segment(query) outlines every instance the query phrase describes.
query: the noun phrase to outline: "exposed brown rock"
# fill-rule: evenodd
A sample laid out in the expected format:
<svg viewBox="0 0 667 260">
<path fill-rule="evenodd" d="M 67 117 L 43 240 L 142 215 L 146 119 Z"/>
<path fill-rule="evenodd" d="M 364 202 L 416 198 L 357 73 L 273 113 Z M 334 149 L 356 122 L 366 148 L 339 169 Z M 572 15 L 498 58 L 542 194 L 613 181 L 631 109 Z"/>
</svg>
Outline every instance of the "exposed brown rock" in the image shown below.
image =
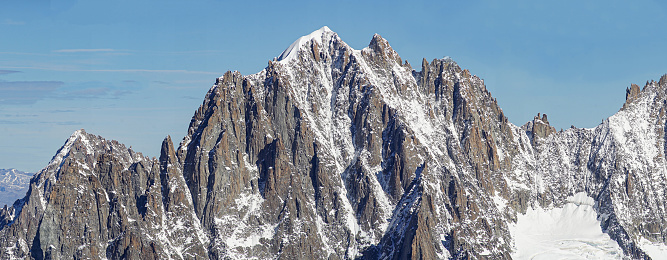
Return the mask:
<svg viewBox="0 0 667 260">
<path fill-rule="evenodd" d="M 640 87 L 635 84 L 631 84 L 631 87 L 626 89 L 626 102 L 627 102 L 637 97 L 637 96 L 640 92 Z"/>
<path fill-rule="evenodd" d="M 531 131 L 533 139 L 534 140 L 538 139 L 539 138 L 546 138 L 553 133 L 557 132 L 555 128 L 554 127 L 549 125 L 546 114 L 543 114 L 540 118 L 540 113 L 538 113 L 538 114 L 534 119 L 532 122 L 532 127 Z M 533 145 L 534 144 L 538 143 L 535 141 L 533 141 Z"/>
</svg>

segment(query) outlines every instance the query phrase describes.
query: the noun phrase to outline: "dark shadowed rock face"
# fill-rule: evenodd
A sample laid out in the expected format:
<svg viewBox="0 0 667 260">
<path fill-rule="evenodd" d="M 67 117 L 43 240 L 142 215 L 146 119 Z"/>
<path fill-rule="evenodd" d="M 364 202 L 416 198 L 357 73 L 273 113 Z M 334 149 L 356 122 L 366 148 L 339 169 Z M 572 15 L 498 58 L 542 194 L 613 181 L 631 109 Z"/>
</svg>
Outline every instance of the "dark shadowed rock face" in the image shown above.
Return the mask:
<svg viewBox="0 0 667 260">
<path fill-rule="evenodd" d="M 326 27 L 301 38 L 259 73 L 247 76 L 227 71 L 211 88 L 190 122 L 187 134 L 176 150 L 169 136 L 164 140 L 159 160 L 146 158 L 118 143 L 77 130 L 49 164 L 32 179 L 27 196 L 9 208 L 0 210 L 0 252 L 3 257 L 63 258 L 284 259 L 510 259 L 514 245 L 508 226 L 530 207 L 559 207 L 574 193 L 583 192 L 594 198 L 603 229 L 633 258 L 647 258 L 637 242 L 642 238 L 656 242 L 665 242 L 665 164 L 665 113 L 667 77 L 642 88 L 629 87 L 624 108 L 594 129 L 569 129 L 558 133 L 549 123 L 546 115 L 539 115 L 521 128 L 509 123 L 480 78 L 461 68 L 449 58 L 422 61 L 421 71 L 412 70 L 380 35 L 375 35 L 366 49 L 354 50 Z"/>
</svg>

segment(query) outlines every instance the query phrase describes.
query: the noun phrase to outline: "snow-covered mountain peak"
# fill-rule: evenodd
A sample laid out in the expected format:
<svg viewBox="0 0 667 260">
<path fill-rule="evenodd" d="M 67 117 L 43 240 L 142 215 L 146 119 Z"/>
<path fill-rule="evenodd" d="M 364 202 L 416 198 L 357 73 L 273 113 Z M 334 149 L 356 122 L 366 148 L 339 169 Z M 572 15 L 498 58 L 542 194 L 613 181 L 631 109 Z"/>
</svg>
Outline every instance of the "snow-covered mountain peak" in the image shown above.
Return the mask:
<svg viewBox="0 0 667 260">
<path fill-rule="evenodd" d="M 55 183 L 61 176 L 62 170 L 67 169 L 77 169 L 72 171 L 85 176 L 92 174 L 95 175 L 94 169 L 99 160 L 99 155 L 105 154 L 115 158 L 119 161 L 119 168 L 126 169 L 134 163 L 150 159 L 144 157 L 141 153 L 136 152 L 122 144 L 114 140 L 107 140 L 99 136 L 88 133 L 83 129 L 76 131 L 71 135 L 45 168 L 41 170 L 37 173 L 37 183 L 40 187 L 48 181 Z"/>
<path fill-rule="evenodd" d="M 246 76 L 230 71 L 219 77 L 192 118 L 186 135 L 176 151 L 169 136 L 163 141 L 160 159 L 148 159 L 117 142 L 80 131 L 74 132 L 49 165 L 35 177 L 28 195 L 19 204 L 0 212 L 0 257 L 104 258 L 217 259 L 410 259 L 511 259 L 575 247 L 600 253 L 584 255 L 605 259 L 618 256 L 647 259 L 643 245 L 664 246 L 667 229 L 665 124 L 667 115 L 667 76 L 642 88 L 633 84 L 623 109 L 594 129 L 573 128 L 557 132 L 542 113 L 521 128 L 510 123 L 482 80 L 447 57 L 422 62 L 421 71 L 414 71 L 378 33 L 365 48 L 355 51 L 326 26 L 300 38 L 260 72 Z M 535 230 L 545 233 L 548 243 L 533 244 Z M 563 245 L 563 236 L 576 238 Z"/>
<path fill-rule="evenodd" d="M 60 148 L 56 154 L 52 159 L 49 164 L 49 166 L 54 165 L 60 165 L 64 159 L 70 151 L 75 142 L 80 141 L 88 144 L 88 139 L 86 136 L 87 134 L 84 129 L 79 129 L 74 132 L 67 140 L 64 145 Z"/>
<path fill-rule="evenodd" d="M 327 26 L 324 26 L 319 29 L 307 35 L 300 37 L 281 53 L 277 60 L 280 61 L 289 61 L 297 57 L 298 53 L 303 46 L 310 41 L 314 41 L 321 45 L 322 41 L 325 37 L 328 38 L 336 36 L 337 38 L 337 34 L 329 29 Z"/>
</svg>

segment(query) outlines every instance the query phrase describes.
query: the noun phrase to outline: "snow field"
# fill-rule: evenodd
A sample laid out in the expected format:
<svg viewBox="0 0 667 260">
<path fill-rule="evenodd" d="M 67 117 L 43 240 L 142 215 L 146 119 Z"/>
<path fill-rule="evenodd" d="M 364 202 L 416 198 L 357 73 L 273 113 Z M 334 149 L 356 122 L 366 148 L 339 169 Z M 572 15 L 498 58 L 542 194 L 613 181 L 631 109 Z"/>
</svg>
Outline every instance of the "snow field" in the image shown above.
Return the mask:
<svg viewBox="0 0 667 260">
<path fill-rule="evenodd" d="M 510 226 L 510 231 L 515 241 L 515 251 L 511 256 L 516 259 L 623 259 L 623 253 L 618 244 L 602 231 L 595 209 L 593 207 L 595 201 L 584 193 L 579 193 L 568 198 L 568 202 L 561 208 L 545 209 L 538 207 L 528 209 L 525 215 L 518 215 L 517 223 Z"/>
</svg>

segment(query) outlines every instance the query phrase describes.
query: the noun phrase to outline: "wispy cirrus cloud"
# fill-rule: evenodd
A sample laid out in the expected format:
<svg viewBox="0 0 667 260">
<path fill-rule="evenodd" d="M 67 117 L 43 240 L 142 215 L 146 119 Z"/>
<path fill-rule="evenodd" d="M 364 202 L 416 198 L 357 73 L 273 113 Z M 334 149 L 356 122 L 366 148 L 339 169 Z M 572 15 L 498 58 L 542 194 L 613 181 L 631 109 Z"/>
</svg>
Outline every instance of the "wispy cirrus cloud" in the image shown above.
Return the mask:
<svg viewBox="0 0 667 260">
<path fill-rule="evenodd" d="M 174 73 L 195 74 L 221 74 L 218 72 L 199 71 L 183 70 L 163 70 L 143 69 L 110 69 L 106 70 L 82 70 L 80 71 L 101 72 L 130 72 L 134 73 L 138 72 L 157 73 Z"/>
<path fill-rule="evenodd" d="M 4 55 L 8 55 L 25 56 L 51 56 L 56 54 L 50 53 L 45 53 L 27 52 L 13 52 L 9 51 L 11 52 L 0 52 L 0 54 Z"/>
<path fill-rule="evenodd" d="M 0 125 L 14 125 L 27 124 L 30 122 L 28 121 L 6 120 L 0 120 Z"/>
<path fill-rule="evenodd" d="M 76 112 L 76 110 L 70 109 L 57 109 L 49 111 L 51 113 L 69 113 Z"/>
<path fill-rule="evenodd" d="M 83 53 L 100 52 L 113 52 L 117 50 L 113 49 L 61 49 L 59 50 L 55 50 L 52 52 L 59 53 L 80 53 L 85 52 Z"/>
<path fill-rule="evenodd" d="M 70 126 L 77 125 L 82 125 L 82 123 L 78 121 L 41 121 L 38 123 L 42 124 L 53 125 Z"/>
<path fill-rule="evenodd" d="M 18 21 L 10 19 L 5 19 L 2 23 L 2 24 L 7 25 L 25 25 L 25 22 L 21 21 Z"/>
<path fill-rule="evenodd" d="M 85 82 L 81 82 L 68 84 L 60 89 L 58 94 L 53 96 L 53 98 L 62 100 L 81 99 L 116 99 L 134 92 L 132 91 L 138 89 L 135 87 L 130 87 L 123 84 L 118 85 L 112 82 L 100 81 L 87 81 Z"/>
<path fill-rule="evenodd" d="M 228 53 L 232 51 L 226 50 L 193 50 L 191 51 L 146 51 L 144 52 L 149 54 L 168 55 L 184 55 L 203 54 L 208 55 L 212 54 L 221 53 Z"/>
<path fill-rule="evenodd" d="M 79 69 L 70 67 L 58 66 L 12 66 L 4 68 L 19 69 L 26 69 L 43 70 L 54 71 L 77 72 L 116 72 L 139 73 L 172 73 L 193 74 L 216 75 L 220 75 L 220 72 L 201 71 L 183 70 L 166 70 L 144 69 Z"/>
<path fill-rule="evenodd" d="M 96 87 L 92 88 L 87 88 L 68 92 L 64 95 L 64 99 L 81 98 L 115 98 L 132 93 L 131 91 L 127 90 L 121 90 L 104 87 Z"/>
<path fill-rule="evenodd" d="M 32 118 L 37 117 L 40 115 L 34 114 L 23 114 L 18 113 L 14 114 L 6 114 L 2 115 L 3 117 L 8 118 L 27 118 L 25 117 Z"/>
<path fill-rule="evenodd" d="M 4 81 L 0 80 L 0 106 L 5 105 L 30 105 L 44 99 L 66 100 L 83 99 L 116 99 L 129 94 L 133 93 L 133 91 L 125 87 L 106 82 L 84 82 L 72 84 L 59 81 Z"/>
<path fill-rule="evenodd" d="M 69 121 L 36 121 L 16 120 L 0 120 L 0 125 L 22 125 L 35 124 L 52 125 L 69 126 L 78 125 L 82 125 L 82 123 L 83 122 L 67 120 Z"/>
<path fill-rule="evenodd" d="M 23 105 L 33 104 L 39 100 L 49 96 L 65 83 L 61 81 L 0 81 L 0 105 L 6 104 Z"/>
<path fill-rule="evenodd" d="M 18 73 L 22 71 L 8 70 L 0 70 L 0 75 L 5 75 L 7 74 Z"/>
</svg>

